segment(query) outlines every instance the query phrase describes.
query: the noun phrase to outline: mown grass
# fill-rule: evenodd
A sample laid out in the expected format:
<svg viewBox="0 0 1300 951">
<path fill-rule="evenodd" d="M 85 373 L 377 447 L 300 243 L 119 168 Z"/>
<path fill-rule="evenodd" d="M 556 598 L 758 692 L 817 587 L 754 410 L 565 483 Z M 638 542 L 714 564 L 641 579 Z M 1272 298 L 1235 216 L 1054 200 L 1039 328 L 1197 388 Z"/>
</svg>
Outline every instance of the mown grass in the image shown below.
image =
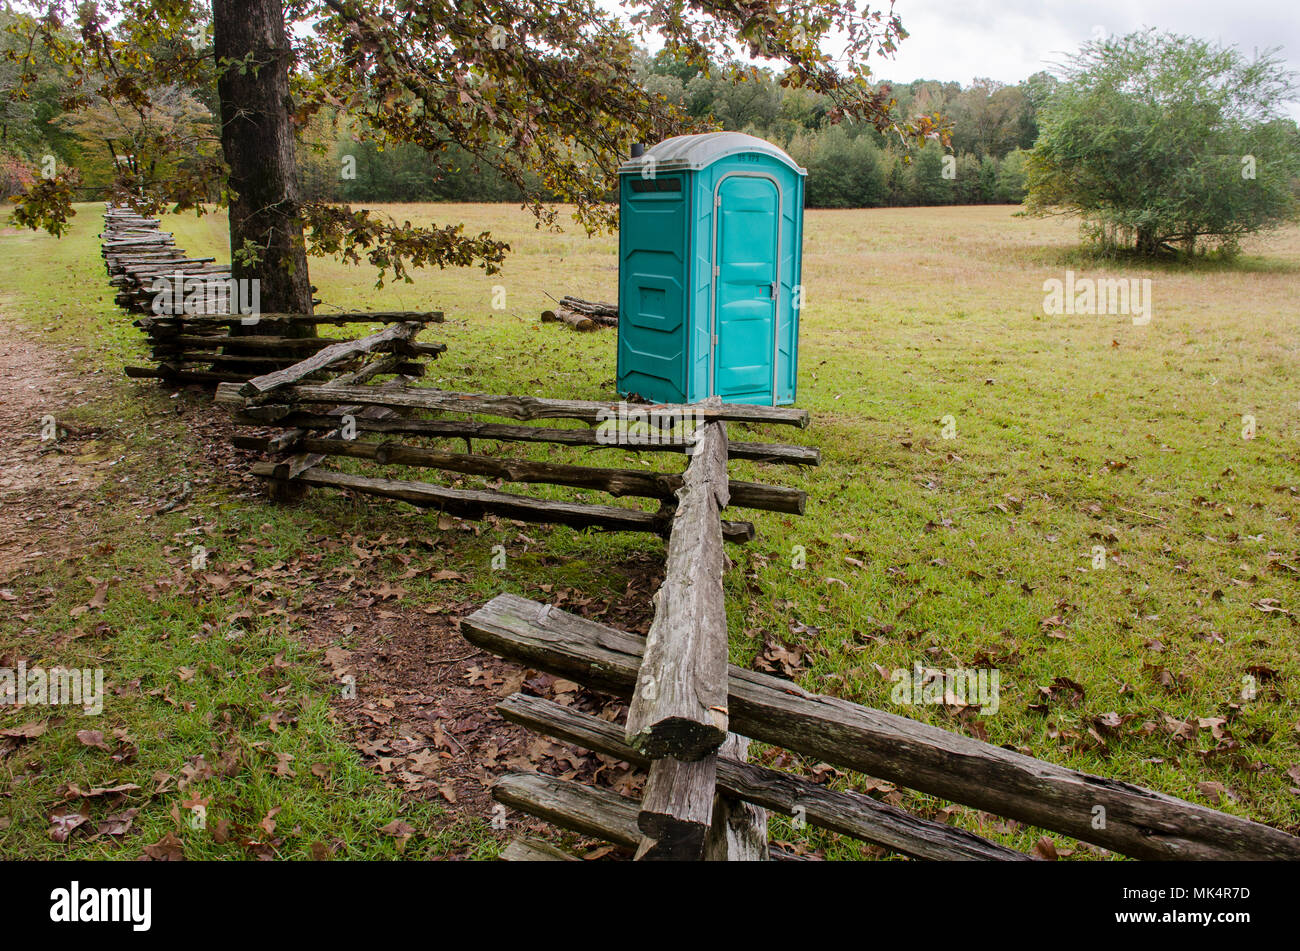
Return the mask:
<svg viewBox="0 0 1300 951">
<path fill-rule="evenodd" d="M 804 686 L 988 738 L 1054 762 L 1140 784 L 1297 831 L 1300 804 L 1287 771 L 1300 765 L 1295 614 L 1300 608 L 1297 466 L 1300 230 L 1251 242 L 1239 262 L 1140 267 L 1097 260 L 1079 249 L 1070 223 L 1017 218 L 1009 207 L 809 212 L 798 402 L 814 415 L 811 430 L 752 434 L 820 446 L 824 464 L 806 471 L 736 463 L 736 477 L 796 485 L 810 494 L 805 517 L 750 513 L 762 536 L 754 545 L 729 551 L 736 564 L 727 579 L 733 660 L 748 664 L 771 636 L 804 648 Z M 550 294 L 614 299 L 618 266 L 613 239 L 537 232 L 526 215 L 508 206 L 387 206 L 399 220 L 453 222 L 507 237 L 515 249 L 501 275 L 432 271 L 378 290 L 366 270 L 313 261 L 313 279 L 327 308 L 444 309 L 449 322 L 428 335 L 450 344 L 426 381 L 452 389 L 605 399 L 614 393 L 613 333 L 580 334 L 536 321 Z M 90 228 L 63 242 L 5 236 L 0 254 L 26 271 L 10 310 L 39 328 L 49 307 L 63 311 L 54 339 L 97 342 L 83 356 L 111 376 L 140 343 L 106 299 Z M 530 528 L 528 557 L 510 526 L 488 526 L 448 548 L 447 566 L 470 574 L 463 596 L 484 597 L 505 589 L 530 593 L 562 569 L 568 582 L 597 592 L 629 553 L 662 549 L 655 539 Z M 1002 691 L 996 715 L 960 717 L 948 707 L 892 705 L 888 672 L 918 663 L 932 668 L 998 666 Z M 378 532 L 432 517 L 318 493 L 295 510 L 231 500 L 222 515 L 283 525 L 287 554 L 310 522 Z M 1077 274 L 1151 279 L 1154 318 L 1140 327 L 1127 316 L 1044 315 L 1043 280 Z M 191 253 L 226 256 L 223 219 L 185 217 L 164 224 Z M 1007 829 L 973 810 L 956 810 L 948 820 L 1024 849 L 1038 833 Z M 157 392 L 113 382 L 117 416 L 133 421 L 166 401 Z M 504 572 L 487 570 L 495 543 L 513 552 Z M 856 846 L 814 835 L 835 857 L 860 854 Z M 931 815 L 943 804 L 907 793 L 903 803 Z M 627 464 L 608 451 L 580 457 L 595 464 Z M 638 464 L 668 468 L 681 462 L 650 454 Z M 551 449 L 508 447 L 504 452 L 544 457 Z M 1241 437 L 1246 414 L 1257 421 L 1254 439 Z M 505 289 L 506 308 L 491 308 L 496 287 Z M 1259 685 L 1253 699 L 1242 699 L 1248 676 Z M 1105 549 L 1105 568 L 1092 567 L 1098 545 Z M 65 275 L 51 288 L 37 272 Z M 809 837 L 778 822 L 784 838 Z M 88 555 L 84 571 L 104 570 Z M 957 434 L 943 438 L 948 415 Z"/>
</svg>

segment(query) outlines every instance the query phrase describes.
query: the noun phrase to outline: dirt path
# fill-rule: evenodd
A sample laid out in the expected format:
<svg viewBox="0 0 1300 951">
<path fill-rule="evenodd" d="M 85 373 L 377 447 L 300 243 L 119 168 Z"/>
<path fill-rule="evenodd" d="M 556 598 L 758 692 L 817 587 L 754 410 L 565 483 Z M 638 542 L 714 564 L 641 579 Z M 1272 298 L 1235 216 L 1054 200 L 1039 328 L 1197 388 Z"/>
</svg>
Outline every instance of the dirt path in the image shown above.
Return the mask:
<svg viewBox="0 0 1300 951">
<path fill-rule="evenodd" d="M 333 678 L 342 685 L 355 677 L 355 699 L 334 699 L 335 718 L 346 725 L 360 754 L 374 769 L 412 796 L 443 801 L 456 813 L 490 820 L 494 804 L 488 791 L 492 781 L 506 771 L 539 771 L 616 789 L 625 795 L 639 795 L 642 779 L 622 763 L 534 735 L 503 721 L 494 710 L 497 701 L 520 690 L 612 721 L 625 715 L 624 705 L 580 688 L 576 683 L 507 663 L 475 649 L 459 635 L 458 620 L 479 606 L 474 600 L 421 608 L 367 606 L 364 598 L 343 609 L 322 606 L 317 614 L 304 604 L 304 639 L 323 650 Z M 657 577 L 656 565 L 629 565 L 629 596 L 611 601 L 588 598 L 575 591 L 557 591 L 548 601 L 571 611 L 598 616 L 609 623 L 643 631 L 648 624 L 649 593 L 635 595 Z M 338 645 L 355 631 L 365 631 L 364 646 L 350 651 Z M 526 817 L 512 819 L 511 832 L 518 832 Z"/>
<path fill-rule="evenodd" d="M 355 683 L 354 696 L 339 688 L 330 701 L 336 719 L 367 764 L 410 797 L 442 801 L 455 817 L 493 818 L 490 782 L 508 770 L 539 770 L 636 795 L 641 781 L 623 764 L 541 738 L 506 723 L 493 710 L 499 699 L 520 690 L 614 720 L 623 707 L 566 681 L 508 664 L 474 649 L 459 636 L 458 619 L 479 605 L 466 600 L 424 605 L 389 596 L 393 553 L 419 572 L 438 572 L 444 555 L 396 540 L 333 536 L 310 541 L 317 550 L 344 543 L 357 558 L 344 578 L 285 568 L 280 579 L 259 574 L 258 581 L 300 594 L 290 618 L 304 643 L 323 651 L 325 669 L 336 684 Z M 104 378 L 78 371 L 71 354 L 20 333 L 0 322 L 0 431 L 11 435 L 0 447 L 0 591 L 21 586 L 23 575 L 53 560 L 81 555 L 102 531 L 98 517 L 105 505 L 134 505 L 146 512 L 161 500 L 141 497 L 139 485 L 103 493 L 103 482 L 131 468 L 118 436 L 75 423 L 78 410 L 108 398 Z M 625 593 L 615 598 L 589 597 L 584 591 L 549 586 L 528 595 L 633 631 L 648 629 L 650 598 L 662 574 L 658 559 L 646 556 L 618 567 Z M 201 467 L 218 483 L 244 482 L 251 492 L 257 489 L 247 471 L 249 456 L 230 446 L 230 420 L 215 407 L 186 401 L 183 433 L 202 458 Z M 547 828 L 517 815 L 510 823 L 511 835 L 531 826 L 543 834 Z"/>
<path fill-rule="evenodd" d="M 108 475 L 112 447 L 101 444 L 98 432 L 72 425 L 65 417 L 97 399 L 103 384 L 70 368 L 75 364 L 62 349 L 32 341 L 0 323 L 0 431 L 7 437 L 0 441 L 0 584 L 13 577 L 31 562 L 65 556 L 93 533 L 95 515 L 89 493 Z M 50 438 L 42 440 L 42 429 Z"/>
</svg>

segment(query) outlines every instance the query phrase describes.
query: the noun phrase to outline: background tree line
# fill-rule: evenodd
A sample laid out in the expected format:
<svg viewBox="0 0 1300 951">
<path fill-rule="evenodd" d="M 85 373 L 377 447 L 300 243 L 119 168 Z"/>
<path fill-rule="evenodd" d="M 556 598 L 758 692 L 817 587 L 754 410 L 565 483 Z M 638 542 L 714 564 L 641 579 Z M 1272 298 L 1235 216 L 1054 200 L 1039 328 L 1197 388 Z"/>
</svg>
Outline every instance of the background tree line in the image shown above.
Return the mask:
<svg viewBox="0 0 1300 951">
<path fill-rule="evenodd" d="M 925 80 L 891 87 L 903 115 L 939 114 L 951 122 L 951 151 L 934 142 L 912 153 L 868 124 L 832 123 L 830 99 L 804 89 L 782 88 L 770 71 L 755 70 L 746 83 L 734 84 L 717 72 L 707 74 L 664 54 L 642 57 L 638 70 L 646 87 L 697 119 L 713 121 L 725 130 L 747 132 L 785 148 L 808 172 L 806 204 L 814 209 L 956 204 L 1019 203 L 1025 198 L 1025 154 L 1037 138 L 1036 112 L 1055 84 L 1051 75 L 1042 72 L 1012 87 L 982 78 L 969 86 Z M 431 201 L 491 202 L 519 200 L 519 189 L 462 151 L 448 169 L 434 169 L 421 149 L 407 144 L 389 148 L 354 141 L 340 116 L 320 119 L 307 135 L 312 147 L 302 156 L 304 193 L 325 200 L 414 202 Z"/>
<path fill-rule="evenodd" d="M 1284 108 L 1300 94 L 1297 78 L 1274 49 L 1248 57 L 1233 47 L 1150 29 L 1087 43 L 1052 74 L 1040 72 L 1013 86 L 979 78 L 968 86 L 924 80 L 880 87 L 856 122 L 837 107 L 837 86 L 785 86 L 774 73 L 712 55 L 686 60 L 666 51 L 652 56 L 628 43 L 626 67 L 615 85 L 640 108 L 677 117 L 669 126 L 640 126 L 636 136 L 672 134 L 662 129 L 720 128 L 748 132 L 784 147 L 809 172 L 805 199 L 811 208 L 843 208 L 1023 202 L 1030 214 L 1079 218 L 1085 241 L 1109 252 L 1144 255 L 1237 253 L 1241 237 L 1300 219 L 1300 129 Z M 220 199 L 217 83 L 207 71 L 151 88 L 146 102 L 70 94 L 68 73 L 22 40 L 18 17 L 0 8 L 0 198 L 26 193 L 14 216 L 20 224 L 46 226 L 29 208 L 67 208 L 70 201 L 104 195 L 113 181 L 149 183 L 183 208 Z M 368 248 L 359 219 L 344 203 L 403 202 L 519 202 L 536 209 L 563 202 L 576 174 L 590 207 L 610 207 L 613 170 L 630 134 L 585 142 L 587 125 L 574 121 L 546 145 L 550 165 L 521 161 L 495 126 L 461 139 L 434 131 L 424 137 L 408 134 L 410 103 L 399 94 L 360 116 L 329 95 L 296 114 L 296 153 L 284 163 L 302 201 L 318 210 L 312 227 L 334 242 L 343 233 Z M 428 236 L 437 254 L 459 241 L 455 229 Z M 459 95 L 490 93 L 480 76 L 470 75 Z M 154 44 L 189 49 L 190 38 L 159 34 Z M 49 175 L 50 164 L 75 171 L 73 180 Z M 296 78 L 309 86 L 319 74 L 305 67 Z M 247 170 L 254 184 L 265 178 L 256 162 Z M 879 110 L 904 122 L 870 122 Z M 528 112 L 536 102 L 526 94 L 514 106 Z M 607 90 L 596 88 L 593 102 L 605 102 Z M 47 217 L 60 228 L 62 211 Z"/>
<path fill-rule="evenodd" d="M 783 88 L 769 71 L 753 70 L 745 83 L 733 84 L 718 70 L 708 74 L 662 53 L 641 55 L 637 70 L 646 88 L 701 120 L 711 120 L 724 129 L 747 132 L 782 146 L 808 171 L 807 206 L 832 208 L 1021 202 L 1025 196 L 1025 152 L 1037 138 L 1037 110 L 1055 82 L 1044 72 L 1012 87 L 981 79 L 968 86 L 925 80 L 891 87 L 903 115 L 943 115 L 951 124 L 951 151 L 935 142 L 912 153 L 868 124 L 832 123 L 830 98 L 803 89 Z M 215 89 L 167 90 L 153 101 L 148 123 L 103 102 L 67 114 L 59 105 L 67 92 L 65 74 L 43 59 L 37 66 L 40 80 L 26 100 L 8 94 L 19 83 L 19 65 L 0 57 L 0 190 L 6 198 L 28 188 L 50 155 L 58 165 L 78 169 L 84 198 L 98 195 L 112 178 L 115 164 L 137 162 L 142 155 L 168 154 L 177 167 L 209 160 L 217 150 Z M 359 141 L 346 114 L 321 110 L 299 130 L 303 145 L 298 154 L 302 195 L 311 200 L 353 202 L 520 202 L 524 191 L 500 173 L 453 146 L 438 164 L 418 145 Z M 20 42 L 9 29 L 16 15 L 0 8 L 0 50 Z M 528 191 L 548 197 L 543 183 L 530 177 Z"/>
<path fill-rule="evenodd" d="M 93 94 L 70 110 L 66 102 L 78 93 L 67 71 L 53 61 L 41 44 L 29 44 L 24 35 L 24 14 L 0 6 L 0 200 L 24 192 L 52 164 L 57 169 L 75 168 L 82 188 L 79 201 L 104 196 L 118 166 L 165 179 L 176 177 L 179 171 L 216 160 L 220 148 L 215 122 L 218 108 L 215 84 L 186 88 L 177 83 L 153 90 L 148 105 L 132 109 Z"/>
</svg>

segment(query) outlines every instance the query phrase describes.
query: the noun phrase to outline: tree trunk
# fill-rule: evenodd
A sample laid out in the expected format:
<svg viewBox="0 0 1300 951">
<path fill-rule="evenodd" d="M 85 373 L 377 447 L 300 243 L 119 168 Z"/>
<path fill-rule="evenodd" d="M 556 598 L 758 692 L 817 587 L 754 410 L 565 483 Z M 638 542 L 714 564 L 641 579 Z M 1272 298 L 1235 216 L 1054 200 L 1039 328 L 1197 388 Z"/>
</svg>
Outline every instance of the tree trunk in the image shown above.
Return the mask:
<svg viewBox="0 0 1300 951">
<path fill-rule="evenodd" d="M 1136 234 L 1136 240 L 1135 249 L 1138 254 L 1144 256 L 1156 256 L 1159 252 L 1161 243 L 1152 229 L 1144 227 L 1138 227 Z"/>
<path fill-rule="evenodd" d="M 229 60 L 241 62 L 251 55 L 249 67 L 242 72 L 236 67 L 222 74 L 218 81 L 222 123 L 221 139 L 224 156 L 230 170 L 229 182 L 232 192 L 229 219 L 233 279 L 259 279 L 261 312 L 312 313 L 312 297 L 301 224 L 298 220 L 297 169 L 289 87 L 290 52 L 281 0 L 213 0 L 214 48 L 218 63 Z M 243 263 L 239 254 L 247 242 L 259 250 L 259 262 Z M 293 335 L 314 336 L 314 328 L 306 325 Z"/>
</svg>

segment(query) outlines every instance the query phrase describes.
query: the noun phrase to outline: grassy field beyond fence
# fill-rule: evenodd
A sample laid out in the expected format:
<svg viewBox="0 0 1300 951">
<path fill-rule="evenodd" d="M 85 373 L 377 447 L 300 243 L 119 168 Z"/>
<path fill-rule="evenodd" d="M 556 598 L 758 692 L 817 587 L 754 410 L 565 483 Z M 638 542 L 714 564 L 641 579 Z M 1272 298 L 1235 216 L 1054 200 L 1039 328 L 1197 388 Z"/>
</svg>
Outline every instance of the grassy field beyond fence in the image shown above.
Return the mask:
<svg viewBox="0 0 1300 951">
<path fill-rule="evenodd" d="M 791 668 L 805 687 L 945 726 L 1075 768 L 1132 782 L 1300 832 L 1300 372 L 1300 228 L 1249 242 L 1238 262 L 1140 266 L 1088 258 L 1071 223 L 1022 219 L 1008 206 L 808 212 L 798 402 L 813 415 L 807 432 L 752 431 L 750 438 L 795 440 L 820 447 L 824 464 L 806 471 L 733 463 L 733 477 L 799 486 L 810 495 L 805 517 L 750 512 L 760 539 L 729 552 L 736 565 L 726 577 L 733 662 L 749 664 L 775 642 L 791 646 Z M 514 206 L 401 205 L 381 209 L 417 223 L 464 223 L 508 239 L 514 249 L 502 273 L 430 272 L 377 289 L 371 271 L 313 259 L 312 278 L 325 309 L 444 309 L 448 322 L 425 335 L 450 345 L 425 382 L 450 389 L 572 398 L 614 398 L 614 331 L 580 334 L 537 320 L 550 295 L 616 299 L 616 239 L 543 232 Z M 0 236 L 0 326 L 34 340 L 84 348 L 63 357 L 105 372 L 101 401 L 77 411 L 109 429 L 139 482 L 164 486 L 184 472 L 205 475 L 196 496 L 225 527 L 270 525 L 267 565 L 292 559 L 310 535 L 340 530 L 415 534 L 433 515 L 410 516 L 382 503 L 349 506 L 322 492 L 292 510 L 226 491 L 222 473 L 205 472 L 193 432 L 169 419 L 170 393 L 121 379 L 121 365 L 146 361 L 140 334 L 113 306 L 95 241 L 99 206 L 84 204 L 65 240 L 9 231 Z M 366 832 L 396 816 L 400 808 L 330 732 L 317 706 L 322 689 L 297 668 L 290 632 L 243 658 L 214 658 L 211 645 L 188 643 L 205 616 L 173 614 L 141 598 L 116 607 L 118 628 L 170 630 L 170 641 L 134 636 L 117 649 L 120 681 L 183 664 L 265 665 L 281 649 L 318 735 L 301 741 L 297 786 L 273 795 L 265 777 L 216 791 L 252 823 L 281 796 L 306 832 L 279 853 L 301 856 L 336 823 L 359 856 L 395 854 L 390 836 L 365 845 Z M 92 762 L 65 724 L 0 761 L 11 822 L 0 824 L 0 854 L 99 855 L 101 847 L 52 844 L 43 833 L 59 782 L 140 782 L 185 756 L 175 731 L 198 745 L 199 714 L 140 696 L 123 722 L 142 750 L 137 766 Z M 70 665 L 92 648 L 62 641 L 71 608 L 91 594 L 83 580 L 165 560 L 189 518 L 158 524 L 106 513 L 116 552 L 100 554 L 88 543 L 76 564 L 39 562 L 4 588 L 57 591 L 18 621 L 0 616 L 1 649 L 34 651 Z M 513 529 L 464 535 L 439 554 L 468 579 L 453 596 L 476 600 L 506 589 L 532 596 L 562 561 L 564 585 L 603 592 L 616 566 L 659 541 L 536 528 L 534 557 L 498 574 L 486 570 L 492 544 L 511 544 Z M 892 671 L 914 668 L 997 668 L 1001 692 L 996 712 L 892 703 Z M 1075 279 L 1150 279 L 1150 321 L 1120 314 L 1045 314 L 1044 281 Z M 162 224 L 190 254 L 227 258 L 224 217 L 170 217 Z M 364 820 L 345 817 L 311 782 L 310 758 L 328 759 L 364 808 Z M 1038 835 L 964 808 L 944 814 L 952 822 L 1023 849 Z M 449 847 L 490 855 L 496 839 L 476 825 L 440 833 L 414 855 Z M 157 798 L 136 820 L 147 843 L 173 827 Z M 454 598 L 413 587 L 406 602 L 417 607 Z M 171 680 L 177 695 L 209 705 L 196 685 Z M 906 805 L 933 816 L 941 804 L 906 793 Z M 251 758 L 296 742 L 275 733 Z M 194 857 L 240 854 L 234 849 L 193 845 Z M 856 855 L 856 847 L 824 840 L 831 855 Z M 256 707 L 256 690 L 223 698 Z M 776 822 L 784 839 L 810 835 Z M 21 721 L 4 712 L 0 729 Z"/>
</svg>

